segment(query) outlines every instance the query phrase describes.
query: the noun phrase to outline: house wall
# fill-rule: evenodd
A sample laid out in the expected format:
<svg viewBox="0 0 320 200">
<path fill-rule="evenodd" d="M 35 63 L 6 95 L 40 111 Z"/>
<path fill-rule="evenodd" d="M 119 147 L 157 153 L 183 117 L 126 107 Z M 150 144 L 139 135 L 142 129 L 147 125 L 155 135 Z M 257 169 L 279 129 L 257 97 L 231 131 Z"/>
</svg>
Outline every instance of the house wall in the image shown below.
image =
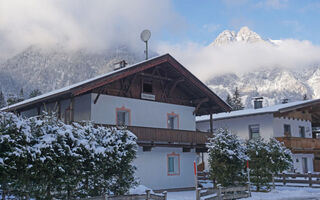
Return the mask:
<svg viewBox="0 0 320 200">
<path fill-rule="evenodd" d="M 149 152 L 143 152 L 140 146 L 137 153 L 137 157 L 134 161 L 134 164 L 137 168 L 135 175 L 140 179 L 140 184 L 144 185 L 152 189 L 158 189 L 179 188 L 194 187 L 195 185 L 193 163 L 198 157 L 193 148 L 190 152 L 182 152 L 182 148 L 155 147 Z M 167 155 L 172 153 L 179 154 L 180 158 L 180 174 L 172 176 L 168 175 Z"/>
<path fill-rule="evenodd" d="M 131 126 L 138 126 L 160 128 L 167 128 L 167 114 L 173 112 L 179 115 L 179 129 L 186 130 L 195 130 L 195 116 L 193 115 L 194 107 L 183 106 L 179 105 L 143 100 L 121 97 L 106 95 L 100 95 L 100 96 L 96 104 L 93 103 L 95 98 L 97 94 L 92 94 L 91 101 L 91 118 L 95 123 L 108 124 L 116 124 L 116 109 L 123 107 L 130 110 L 130 115 Z"/>
<path fill-rule="evenodd" d="M 227 128 L 233 133 L 244 139 L 249 139 L 249 125 L 253 125 L 258 124 L 260 125 L 260 133 L 261 137 L 268 139 L 268 138 L 273 137 L 273 124 L 272 126 L 273 120 L 273 115 L 271 114 L 264 114 L 260 115 L 246 116 L 226 119 L 216 120 L 213 121 L 213 127 L 214 129 L 219 128 Z M 197 122 L 197 129 L 201 131 L 205 131 L 209 130 L 210 126 L 209 121 L 210 120 L 202 122 Z"/>
<path fill-rule="evenodd" d="M 301 126 L 305 127 L 305 136 L 308 138 L 312 138 L 312 126 L 310 121 L 293 119 L 283 118 L 274 118 L 273 126 L 274 132 L 275 137 L 283 137 L 284 135 L 284 124 L 289 124 L 291 128 L 291 135 L 294 137 L 300 137 L 299 132 L 299 126 Z"/>
<path fill-rule="evenodd" d="M 85 94 L 87 95 L 78 96 L 74 98 L 74 120 L 77 121 L 83 121 L 90 120 L 91 118 L 91 94 Z"/>
<path fill-rule="evenodd" d="M 308 172 L 312 172 L 314 171 L 313 166 L 314 154 L 293 154 L 293 158 L 294 168 L 295 172 L 302 173 L 303 173 L 302 163 L 302 161 L 303 163 L 302 158 L 305 157 L 307 158 L 307 162 Z"/>
</svg>

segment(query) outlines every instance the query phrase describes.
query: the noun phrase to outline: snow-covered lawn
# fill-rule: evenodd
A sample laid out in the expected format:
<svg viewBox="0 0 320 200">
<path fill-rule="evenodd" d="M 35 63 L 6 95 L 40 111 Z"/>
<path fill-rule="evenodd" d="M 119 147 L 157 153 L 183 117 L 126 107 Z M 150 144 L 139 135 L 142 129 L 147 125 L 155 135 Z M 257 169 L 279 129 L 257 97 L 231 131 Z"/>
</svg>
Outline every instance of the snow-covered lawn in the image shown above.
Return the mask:
<svg viewBox="0 0 320 200">
<path fill-rule="evenodd" d="M 252 197 L 243 199 L 244 200 L 287 200 L 291 199 L 298 200 L 306 199 L 311 200 L 320 200 L 320 188 L 312 188 L 292 187 L 276 187 L 276 189 L 266 193 L 264 192 L 252 192 Z M 168 200 L 195 200 L 195 191 L 187 191 L 183 192 L 169 192 L 168 195 Z"/>
</svg>

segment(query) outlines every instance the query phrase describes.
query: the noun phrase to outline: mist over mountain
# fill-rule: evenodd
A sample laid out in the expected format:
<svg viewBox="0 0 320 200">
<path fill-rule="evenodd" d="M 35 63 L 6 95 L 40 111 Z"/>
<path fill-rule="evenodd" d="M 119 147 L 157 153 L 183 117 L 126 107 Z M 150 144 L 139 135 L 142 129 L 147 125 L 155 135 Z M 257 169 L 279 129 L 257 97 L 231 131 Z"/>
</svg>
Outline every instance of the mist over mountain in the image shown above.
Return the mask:
<svg viewBox="0 0 320 200">
<path fill-rule="evenodd" d="M 73 51 L 67 50 L 60 46 L 45 48 L 37 46 L 32 46 L 10 58 L 0 64 L 0 90 L 7 96 L 11 94 L 18 94 L 22 87 L 26 97 L 33 89 L 39 89 L 43 92 L 46 92 L 61 88 L 93 77 L 113 70 L 115 63 L 125 59 L 128 64 L 135 63 L 144 59 L 143 52 L 138 53 L 124 46 L 97 52 L 93 52 L 86 50 L 81 50 Z"/>
<path fill-rule="evenodd" d="M 251 70 L 251 72 L 241 73 L 227 73 L 213 77 L 206 81 L 207 85 L 222 98 L 225 100 L 228 94 L 232 94 L 237 86 L 240 91 L 245 107 L 250 108 L 253 106 L 252 101 L 253 97 L 264 97 L 264 106 L 272 105 L 281 103 L 283 99 L 289 99 L 289 101 L 293 101 L 302 100 L 305 94 L 309 98 L 320 98 L 320 64 L 313 64 L 300 67 L 289 68 L 273 66 L 260 69 Z M 236 43 L 240 43 L 249 45 L 255 43 L 259 43 L 265 45 L 279 45 L 283 41 L 279 40 L 264 39 L 256 33 L 252 31 L 247 27 L 242 27 L 238 33 L 228 30 L 221 32 L 211 45 L 212 46 L 224 47 Z M 283 63 L 279 63 L 280 66 Z"/>
</svg>

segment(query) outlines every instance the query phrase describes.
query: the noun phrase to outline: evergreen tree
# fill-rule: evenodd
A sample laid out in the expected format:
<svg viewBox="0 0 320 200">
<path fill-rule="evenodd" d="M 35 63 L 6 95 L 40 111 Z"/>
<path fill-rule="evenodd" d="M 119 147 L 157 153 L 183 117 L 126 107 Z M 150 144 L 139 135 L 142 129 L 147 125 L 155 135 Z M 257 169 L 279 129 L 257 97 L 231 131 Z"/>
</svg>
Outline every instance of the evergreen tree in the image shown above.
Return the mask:
<svg viewBox="0 0 320 200">
<path fill-rule="evenodd" d="M 236 90 L 234 92 L 232 99 L 232 105 L 233 105 L 232 109 L 235 110 L 240 110 L 244 109 L 244 107 L 241 101 L 240 93 L 237 87 L 236 86 Z"/>
<path fill-rule="evenodd" d="M 1 90 L 0 93 L 0 108 L 7 106 L 6 105 L 6 103 L 3 92 Z"/>
<path fill-rule="evenodd" d="M 35 89 L 31 91 L 29 95 L 29 98 L 31 98 L 41 95 L 42 93 L 39 89 Z"/>
<path fill-rule="evenodd" d="M 262 187 L 270 188 L 269 184 L 272 180 L 272 175 L 276 175 L 282 171 L 290 169 L 292 166 L 292 155 L 290 151 L 279 142 L 273 138 L 268 142 L 267 142 L 261 138 L 256 138 L 258 139 L 248 141 L 247 146 L 248 150 L 247 153 L 250 158 L 250 169 L 251 181 L 256 187 L 258 192 Z"/>
<path fill-rule="evenodd" d="M 303 100 L 308 100 L 308 98 L 307 94 L 304 94 L 303 96 Z"/>
<path fill-rule="evenodd" d="M 223 186 L 230 186 L 238 184 L 246 183 L 246 175 L 241 171 L 244 169 L 245 163 L 248 158 L 246 155 L 246 148 L 243 142 L 235 135 L 226 129 L 217 129 L 214 133 L 212 138 L 210 138 L 207 146 L 209 155 L 210 175 L 213 180 L 215 180 L 215 186 L 217 185 L 216 183 L 220 184 Z"/>
<path fill-rule="evenodd" d="M 7 105 L 12 105 L 16 103 L 20 102 L 24 100 L 24 94 L 23 89 L 22 87 L 19 93 L 19 95 L 9 94 L 9 97 L 7 99 Z"/>
<path fill-rule="evenodd" d="M 233 102 L 231 97 L 228 93 L 226 100 L 226 102 L 229 106 L 230 105 L 231 108 L 233 108 L 234 104 L 233 106 Z"/>
</svg>

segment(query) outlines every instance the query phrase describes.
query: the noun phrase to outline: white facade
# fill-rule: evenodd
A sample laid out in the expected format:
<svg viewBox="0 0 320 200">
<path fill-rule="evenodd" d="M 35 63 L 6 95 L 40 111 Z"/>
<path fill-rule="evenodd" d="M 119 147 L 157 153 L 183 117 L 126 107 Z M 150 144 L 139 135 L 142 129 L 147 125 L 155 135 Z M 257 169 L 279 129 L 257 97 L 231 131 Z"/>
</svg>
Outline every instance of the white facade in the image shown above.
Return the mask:
<svg viewBox="0 0 320 200">
<path fill-rule="evenodd" d="M 196 159 L 196 154 L 193 148 L 190 152 L 182 152 L 182 148 L 176 148 L 154 147 L 151 151 L 147 151 L 143 152 L 141 147 L 139 147 L 136 160 L 135 159 L 134 163 L 137 168 L 136 175 L 140 180 L 140 184 L 141 184 L 153 189 L 160 189 L 179 188 L 194 187 L 195 183 L 193 163 Z M 172 154 L 179 155 L 180 161 L 179 165 L 180 165 L 179 173 L 176 175 L 168 175 L 168 155 Z"/>
<path fill-rule="evenodd" d="M 312 126 L 310 121 L 284 118 L 280 118 L 274 117 L 273 113 L 263 113 L 265 114 L 251 115 L 239 116 L 231 118 L 213 119 L 213 128 L 227 128 L 233 133 L 244 139 L 250 139 L 249 125 L 259 125 L 259 132 L 261 137 L 268 140 L 269 138 L 276 137 L 284 137 L 284 125 L 290 125 L 291 133 L 291 137 L 300 137 L 299 127 L 304 127 L 305 133 L 305 138 L 312 138 Z M 297 172 L 303 173 L 305 170 L 302 165 L 306 166 L 308 172 L 313 172 L 313 164 L 314 154 L 293 154 L 294 170 Z M 204 131 L 208 131 L 210 126 L 209 120 L 202 121 L 198 121 L 196 126 L 197 130 Z M 305 164 L 303 159 L 306 159 L 307 164 Z"/>
<path fill-rule="evenodd" d="M 93 102 L 97 94 L 92 94 L 91 99 L 91 120 L 96 123 L 103 124 L 109 124 L 116 125 L 116 108 L 122 108 L 130 111 L 130 125 L 133 126 L 149 127 L 158 128 L 168 128 L 167 120 L 168 114 L 174 114 L 178 115 L 178 129 L 183 130 L 189 130 L 194 131 L 196 126 L 195 119 L 195 115 L 193 115 L 194 107 L 191 107 L 179 105 L 164 103 L 152 101 L 129 98 L 106 95 L 101 95 L 95 105 Z"/>
</svg>

